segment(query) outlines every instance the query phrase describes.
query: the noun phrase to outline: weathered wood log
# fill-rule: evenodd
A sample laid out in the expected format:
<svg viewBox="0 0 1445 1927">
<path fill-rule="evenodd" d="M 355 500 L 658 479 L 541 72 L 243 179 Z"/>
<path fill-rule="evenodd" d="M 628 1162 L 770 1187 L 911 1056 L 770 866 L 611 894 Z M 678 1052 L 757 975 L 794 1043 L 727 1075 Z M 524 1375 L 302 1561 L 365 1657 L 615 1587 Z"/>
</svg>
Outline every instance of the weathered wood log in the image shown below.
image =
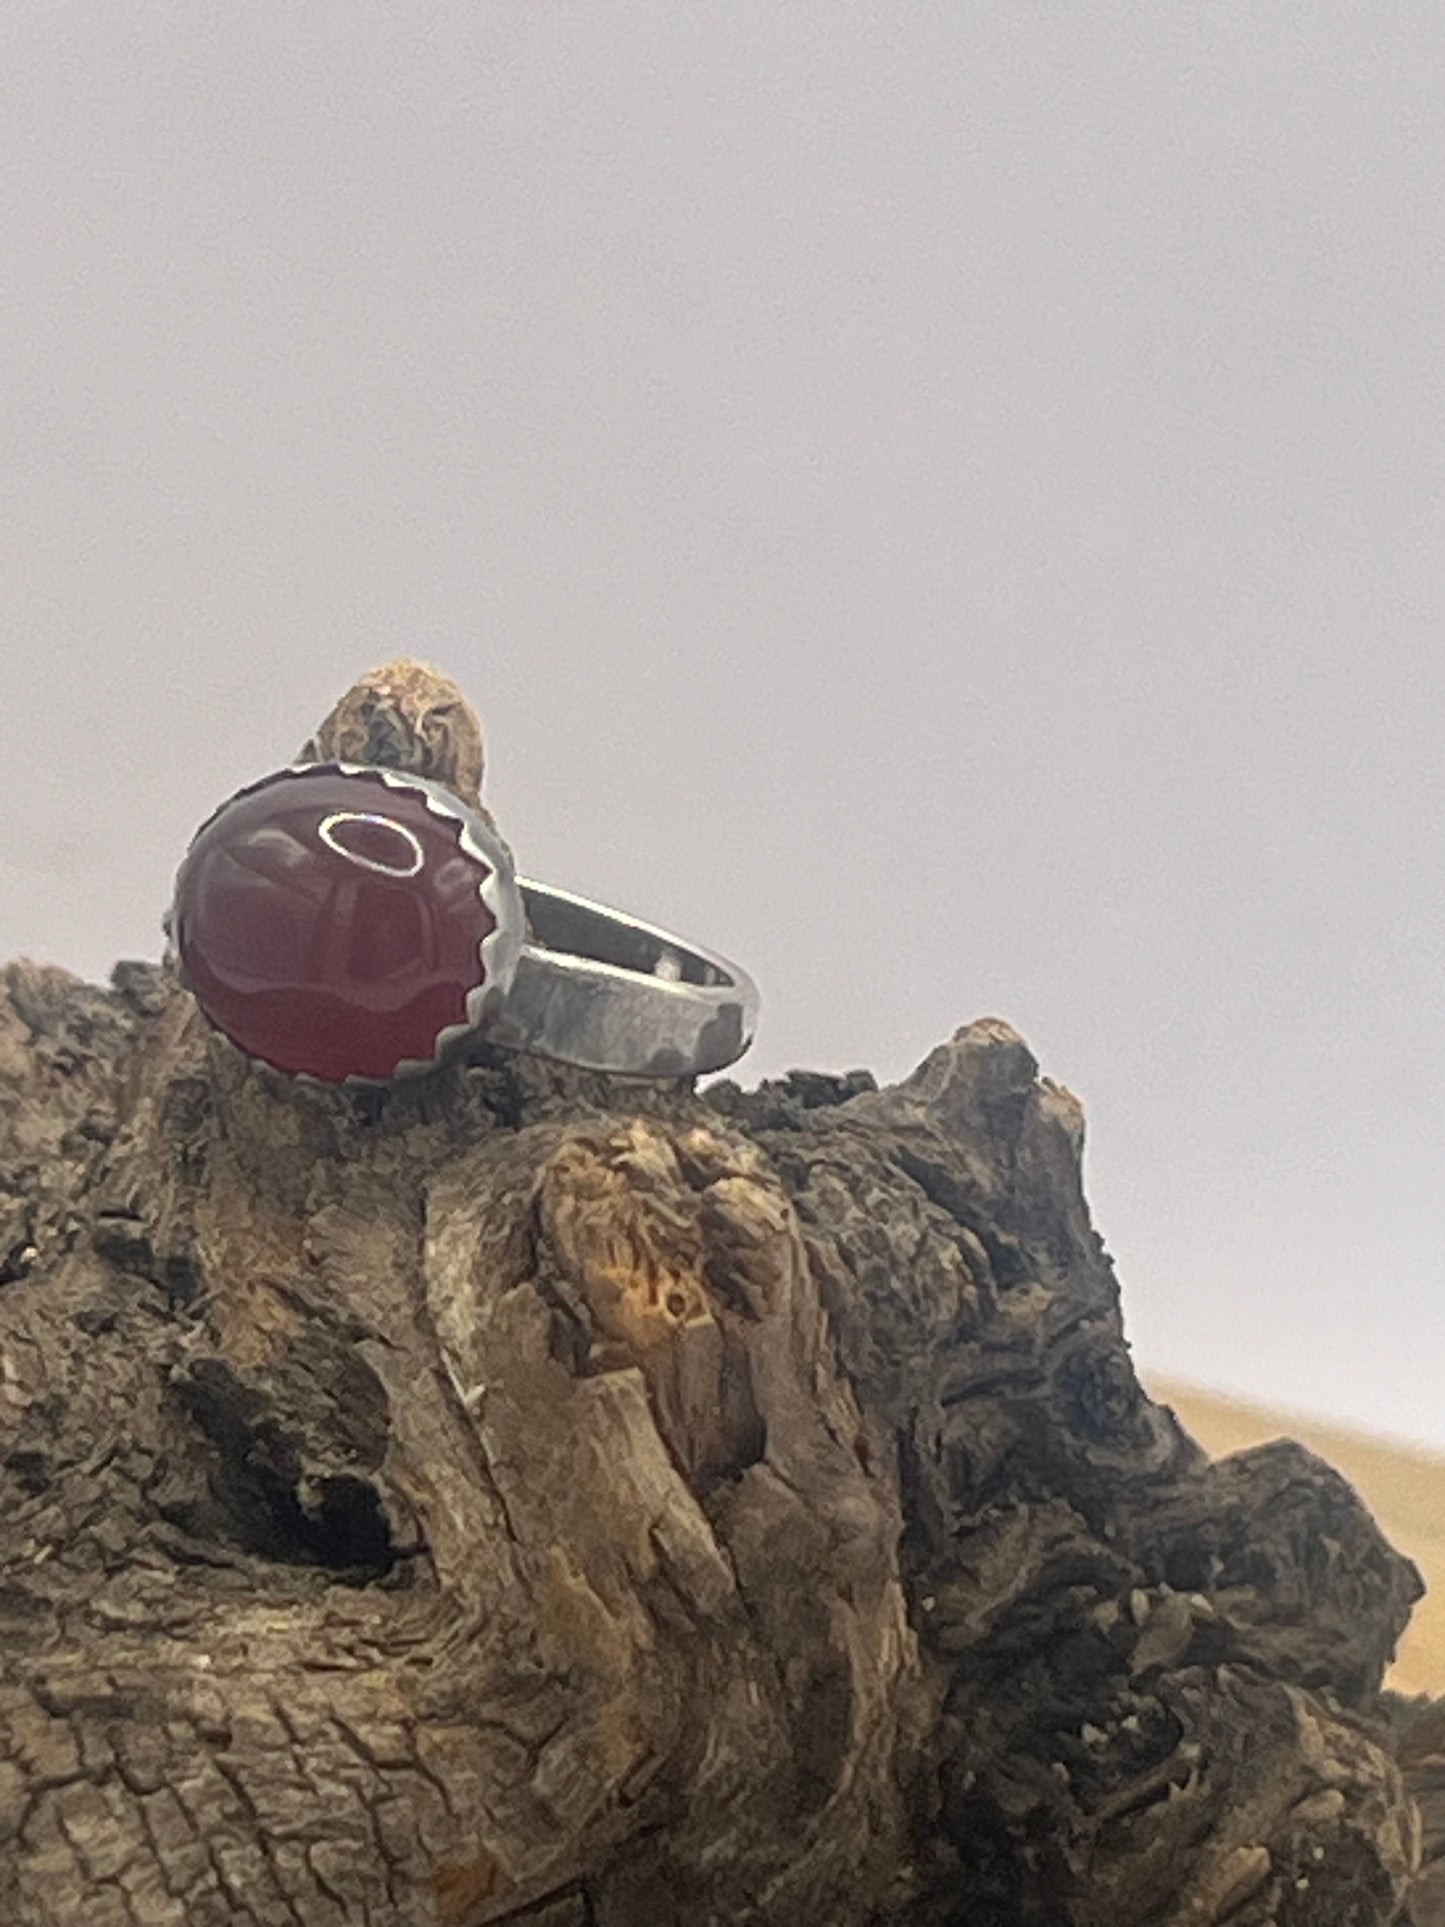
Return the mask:
<svg viewBox="0 0 1445 1927">
<path fill-rule="evenodd" d="M 1000 1021 L 967 1026 L 899 1086 L 804 1074 L 751 1091 L 614 1081 L 477 1046 L 430 1077 L 368 1095 L 284 1084 L 211 1034 L 167 966 L 123 965 L 106 991 L 23 962 L 0 972 L 0 1919 L 24 1927 L 207 1927 L 211 1924 L 671 1927 L 708 1922 L 797 1927 L 1379 1927 L 1406 1917 L 1420 1827 L 1397 1762 L 1380 1680 L 1420 1585 L 1337 1474 L 1286 1442 L 1212 1464 L 1137 1384 L 1123 1335 L 1115 1276 L 1082 1196 L 1080 1109 Z"/>
</svg>

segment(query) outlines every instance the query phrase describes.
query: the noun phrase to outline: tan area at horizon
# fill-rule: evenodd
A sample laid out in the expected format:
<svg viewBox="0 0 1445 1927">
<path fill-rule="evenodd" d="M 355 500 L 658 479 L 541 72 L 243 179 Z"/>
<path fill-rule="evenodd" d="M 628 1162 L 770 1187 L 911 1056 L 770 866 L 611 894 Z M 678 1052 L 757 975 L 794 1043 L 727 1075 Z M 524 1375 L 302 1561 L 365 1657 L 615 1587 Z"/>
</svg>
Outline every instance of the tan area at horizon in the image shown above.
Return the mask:
<svg viewBox="0 0 1445 1927">
<path fill-rule="evenodd" d="M 1445 1458 L 1293 1412 L 1273 1411 L 1168 1381 L 1147 1379 L 1151 1397 L 1172 1407 L 1188 1431 L 1215 1457 L 1281 1437 L 1292 1437 L 1336 1467 L 1356 1487 L 1391 1544 L 1417 1564 L 1428 1588 L 1404 1635 L 1386 1683 L 1404 1694 L 1445 1695 Z"/>
</svg>

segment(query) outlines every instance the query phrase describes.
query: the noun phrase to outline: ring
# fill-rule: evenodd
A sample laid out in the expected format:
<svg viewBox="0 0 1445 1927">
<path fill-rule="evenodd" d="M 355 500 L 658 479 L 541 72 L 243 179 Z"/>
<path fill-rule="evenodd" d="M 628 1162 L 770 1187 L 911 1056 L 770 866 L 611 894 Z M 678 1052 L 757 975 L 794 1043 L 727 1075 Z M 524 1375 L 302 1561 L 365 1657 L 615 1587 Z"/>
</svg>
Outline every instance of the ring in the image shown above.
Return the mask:
<svg viewBox="0 0 1445 1927">
<path fill-rule="evenodd" d="M 180 865 L 167 924 L 184 982 L 208 1021 L 248 1055 L 288 1075 L 334 1085 L 369 1086 L 428 1071 L 470 1038 L 625 1077 L 672 1079 L 721 1070 L 742 1055 L 755 1029 L 758 997 L 748 975 L 723 958 L 619 912 L 516 875 L 510 850 L 485 817 L 433 780 L 389 767 L 334 761 L 291 765 L 239 790 L 200 825 Z"/>
</svg>

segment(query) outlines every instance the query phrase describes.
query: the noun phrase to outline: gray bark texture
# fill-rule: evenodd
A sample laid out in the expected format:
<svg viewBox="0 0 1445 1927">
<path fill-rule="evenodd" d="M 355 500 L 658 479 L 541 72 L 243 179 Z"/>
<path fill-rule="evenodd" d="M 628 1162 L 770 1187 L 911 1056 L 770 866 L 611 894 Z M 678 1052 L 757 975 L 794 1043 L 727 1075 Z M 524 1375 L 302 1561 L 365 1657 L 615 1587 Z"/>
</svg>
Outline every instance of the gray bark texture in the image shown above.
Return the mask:
<svg viewBox="0 0 1445 1927">
<path fill-rule="evenodd" d="M 479 1047 L 430 1077 L 367 1096 L 283 1084 L 213 1035 L 168 967 L 120 966 L 109 990 L 24 962 L 0 970 L 0 1920 L 18 1927 L 483 1927 L 723 1927 L 1439 1927 L 1428 1869 L 1445 1827 L 1445 1744 L 1433 1709 L 1387 1704 L 1380 1679 L 1420 1585 L 1339 1475 L 1283 1441 L 1213 1464 L 1136 1383 L 1114 1278 L 1080 1188 L 1081 1109 L 1000 1021 L 966 1027 L 899 1086 L 802 1073 L 758 1090 L 622 1083 Z"/>
</svg>

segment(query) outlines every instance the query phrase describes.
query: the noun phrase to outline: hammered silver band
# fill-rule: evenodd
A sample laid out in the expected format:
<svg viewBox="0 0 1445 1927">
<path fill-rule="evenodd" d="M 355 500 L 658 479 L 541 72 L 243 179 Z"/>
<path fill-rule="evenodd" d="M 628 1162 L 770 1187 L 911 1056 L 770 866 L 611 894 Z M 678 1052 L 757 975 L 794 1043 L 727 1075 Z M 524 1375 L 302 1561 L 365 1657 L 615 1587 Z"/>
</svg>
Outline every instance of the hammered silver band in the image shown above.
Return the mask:
<svg viewBox="0 0 1445 1927">
<path fill-rule="evenodd" d="M 589 1069 L 645 1078 L 672 1078 L 718 1071 L 735 1061 L 749 1045 L 756 1022 L 759 996 L 751 979 L 735 965 L 666 932 L 569 893 L 524 879 L 517 880 L 532 935 L 523 944 L 510 988 L 479 1032 L 489 1041 Z"/>
</svg>

